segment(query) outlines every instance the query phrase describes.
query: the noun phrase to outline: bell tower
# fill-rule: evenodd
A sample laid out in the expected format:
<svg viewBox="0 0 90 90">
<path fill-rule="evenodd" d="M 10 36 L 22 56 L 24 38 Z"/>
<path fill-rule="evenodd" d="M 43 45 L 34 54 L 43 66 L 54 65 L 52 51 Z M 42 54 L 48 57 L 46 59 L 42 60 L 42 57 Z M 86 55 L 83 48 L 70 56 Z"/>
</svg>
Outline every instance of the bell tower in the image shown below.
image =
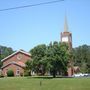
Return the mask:
<svg viewBox="0 0 90 90">
<path fill-rule="evenodd" d="M 71 52 L 72 48 L 72 33 L 68 31 L 67 17 L 65 16 L 64 26 L 64 30 L 65 31 L 61 32 L 61 42 L 64 42 L 68 44 L 69 48 L 69 52 Z M 67 73 L 70 78 L 74 73 L 73 65 L 72 58 L 68 61 L 68 63 L 67 67 L 68 65 L 67 69 Z"/>
<path fill-rule="evenodd" d="M 61 42 L 64 42 L 68 44 L 70 51 L 72 48 L 72 32 L 71 34 L 68 30 L 67 17 L 65 16 L 64 26 L 64 30 L 65 31 L 61 32 Z"/>
</svg>

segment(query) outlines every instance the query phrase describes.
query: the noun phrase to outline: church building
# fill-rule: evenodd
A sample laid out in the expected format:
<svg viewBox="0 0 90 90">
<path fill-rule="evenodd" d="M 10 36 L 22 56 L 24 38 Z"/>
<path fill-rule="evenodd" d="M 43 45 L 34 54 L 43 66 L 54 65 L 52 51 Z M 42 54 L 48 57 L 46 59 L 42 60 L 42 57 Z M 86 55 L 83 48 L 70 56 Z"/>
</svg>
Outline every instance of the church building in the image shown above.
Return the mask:
<svg viewBox="0 0 90 90">
<path fill-rule="evenodd" d="M 7 75 L 8 70 L 12 70 L 14 72 L 14 76 L 20 76 L 21 74 L 24 75 L 24 73 L 25 63 L 29 60 L 31 60 L 31 55 L 28 53 L 22 50 L 18 50 L 20 51 L 17 51 L 13 53 L 5 58 L 1 60 L 3 64 L 2 68 L 1 66 L 2 72 L 2 73 L 4 76 L 8 76 Z"/>
</svg>

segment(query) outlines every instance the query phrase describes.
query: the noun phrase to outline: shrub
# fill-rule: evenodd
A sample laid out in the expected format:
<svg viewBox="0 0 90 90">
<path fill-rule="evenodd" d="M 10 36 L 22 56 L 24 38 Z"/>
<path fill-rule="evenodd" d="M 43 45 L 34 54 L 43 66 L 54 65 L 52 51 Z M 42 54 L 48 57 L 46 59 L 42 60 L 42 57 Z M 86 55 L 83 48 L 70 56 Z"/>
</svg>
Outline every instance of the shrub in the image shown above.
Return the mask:
<svg viewBox="0 0 90 90">
<path fill-rule="evenodd" d="M 23 73 L 20 73 L 21 78 L 23 75 Z"/>
<path fill-rule="evenodd" d="M 27 70 L 24 71 L 24 76 L 31 76 L 31 72 L 30 72 Z"/>
<path fill-rule="evenodd" d="M 29 76 L 29 74 L 26 70 L 24 73 L 24 76 Z"/>
<path fill-rule="evenodd" d="M 0 78 L 4 77 L 4 76 L 1 72 L 0 77 Z"/>
<path fill-rule="evenodd" d="M 14 76 L 14 74 L 13 70 L 8 70 L 7 72 L 7 76 L 10 77 Z"/>
</svg>

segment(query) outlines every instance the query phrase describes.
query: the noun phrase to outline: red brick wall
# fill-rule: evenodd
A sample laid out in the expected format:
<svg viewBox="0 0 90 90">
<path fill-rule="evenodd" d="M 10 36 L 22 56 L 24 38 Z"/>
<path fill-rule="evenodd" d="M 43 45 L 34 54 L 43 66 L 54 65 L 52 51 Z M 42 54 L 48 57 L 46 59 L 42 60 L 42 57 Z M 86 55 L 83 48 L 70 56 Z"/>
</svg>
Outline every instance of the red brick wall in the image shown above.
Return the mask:
<svg viewBox="0 0 90 90">
<path fill-rule="evenodd" d="M 62 37 L 63 37 L 67 36 L 69 40 L 70 41 L 66 42 L 68 44 L 70 51 L 72 48 L 72 34 L 69 32 L 62 32 L 61 35 L 61 43 L 62 41 Z"/>
<path fill-rule="evenodd" d="M 19 66 L 14 64 L 10 64 L 9 63 L 14 62 L 12 61 L 17 62 L 21 62 L 25 63 L 26 61 L 31 59 L 31 57 L 29 55 L 19 52 L 14 55 L 3 61 L 3 66 L 7 65 L 8 63 L 9 65 L 3 68 L 2 71 L 3 75 L 6 76 L 6 74 L 7 70 L 11 70 L 10 69 L 14 71 L 14 76 L 16 76 L 16 71 L 18 67 L 20 71 L 20 73 L 24 73 L 24 69 L 23 68 Z"/>
<path fill-rule="evenodd" d="M 70 67 L 69 67 L 67 71 L 68 72 L 68 76 L 71 77 L 74 73 L 74 69 Z"/>
<path fill-rule="evenodd" d="M 3 65 L 7 65 L 9 63 L 13 61 L 17 62 L 20 61 L 24 63 L 28 60 L 32 58 L 31 57 L 25 54 L 21 53 L 18 53 L 13 56 L 4 61 L 3 60 Z M 18 58 L 21 54 L 21 59 L 19 60 Z"/>
<path fill-rule="evenodd" d="M 6 76 L 8 76 L 6 74 L 8 70 L 13 70 L 14 74 L 15 77 L 16 75 L 16 71 L 19 67 L 20 73 L 24 73 L 24 69 L 23 68 L 13 64 L 11 64 L 7 66 L 8 67 L 3 68 L 3 75 Z"/>
</svg>

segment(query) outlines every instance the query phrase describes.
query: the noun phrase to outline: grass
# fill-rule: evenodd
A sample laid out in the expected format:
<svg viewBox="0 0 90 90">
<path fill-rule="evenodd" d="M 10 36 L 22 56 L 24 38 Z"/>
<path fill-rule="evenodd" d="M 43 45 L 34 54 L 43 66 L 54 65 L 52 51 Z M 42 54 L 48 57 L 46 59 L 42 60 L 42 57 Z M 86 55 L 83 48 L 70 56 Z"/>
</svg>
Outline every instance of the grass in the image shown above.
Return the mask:
<svg viewBox="0 0 90 90">
<path fill-rule="evenodd" d="M 47 78 L 43 78 L 45 79 L 41 78 L 34 78 L 20 77 L 16 77 L 12 78 L 12 77 L 10 78 L 0 78 L 0 90 L 90 90 L 90 78 L 54 78 L 56 79 L 50 78 L 51 79 Z"/>
</svg>

